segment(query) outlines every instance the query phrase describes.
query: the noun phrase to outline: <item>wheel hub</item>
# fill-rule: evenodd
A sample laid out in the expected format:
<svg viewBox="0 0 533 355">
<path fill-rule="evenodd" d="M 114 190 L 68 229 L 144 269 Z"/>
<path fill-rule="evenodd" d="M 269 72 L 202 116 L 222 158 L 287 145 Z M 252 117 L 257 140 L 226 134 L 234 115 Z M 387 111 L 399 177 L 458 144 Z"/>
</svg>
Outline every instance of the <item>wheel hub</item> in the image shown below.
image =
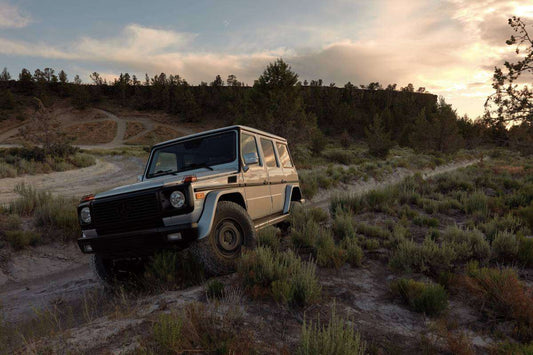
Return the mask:
<svg viewBox="0 0 533 355">
<path fill-rule="evenodd" d="M 220 250 L 224 253 L 233 253 L 239 249 L 242 239 L 242 234 L 240 229 L 238 225 L 234 222 L 230 220 L 226 220 L 221 223 L 217 229 L 217 243 Z"/>
</svg>

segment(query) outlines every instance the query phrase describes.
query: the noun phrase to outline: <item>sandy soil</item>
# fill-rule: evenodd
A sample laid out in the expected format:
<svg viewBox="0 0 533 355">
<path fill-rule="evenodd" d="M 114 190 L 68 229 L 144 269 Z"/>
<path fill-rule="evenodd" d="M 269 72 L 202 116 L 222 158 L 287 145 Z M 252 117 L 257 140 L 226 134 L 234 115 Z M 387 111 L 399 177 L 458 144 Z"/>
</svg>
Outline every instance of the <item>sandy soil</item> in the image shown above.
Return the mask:
<svg viewBox="0 0 533 355">
<path fill-rule="evenodd" d="M 145 164 L 145 160 L 140 158 L 132 157 L 112 156 L 98 157 L 96 165 L 76 170 L 71 170 L 38 175 L 29 175 L 13 178 L 7 178 L 1 179 L 0 190 L 0 204 L 6 203 L 17 197 L 13 190 L 17 184 L 22 183 L 30 184 L 39 189 L 47 190 L 60 195 L 76 197 L 80 197 L 86 194 L 98 192 L 113 187 L 136 182 L 136 176 L 142 174 Z"/>
</svg>

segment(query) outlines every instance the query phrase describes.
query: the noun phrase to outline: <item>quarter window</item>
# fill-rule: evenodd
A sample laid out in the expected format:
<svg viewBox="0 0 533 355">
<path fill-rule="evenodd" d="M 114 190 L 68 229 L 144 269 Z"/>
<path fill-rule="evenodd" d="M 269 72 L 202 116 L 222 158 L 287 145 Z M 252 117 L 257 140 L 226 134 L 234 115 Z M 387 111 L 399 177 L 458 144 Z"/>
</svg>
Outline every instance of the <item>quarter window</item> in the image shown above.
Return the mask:
<svg viewBox="0 0 533 355">
<path fill-rule="evenodd" d="M 261 161 L 259 157 L 258 149 L 256 140 L 254 136 L 248 134 L 242 133 L 241 136 L 241 151 L 243 158 L 246 154 L 255 153 L 259 159 L 260 163 L 259 162 L 260 167 L 262 165 Z"/>
<path fill-rule="evenodd" d="M 261 144 L 264 155 L 265 162 L 268 168 L 269 167 L 275 167 L 279 166 L 277 159 L 275 155 L 273 142 L 269 140 L 261 138 Z"/>
<path fill-rule="evenodd" d="M 286 168 L 290 168 L 294 166 L 293 165 L 286 145 L 278 142 L 277 141 L 276 145 L 281 163 L 282 167 Z"/>
</svg>

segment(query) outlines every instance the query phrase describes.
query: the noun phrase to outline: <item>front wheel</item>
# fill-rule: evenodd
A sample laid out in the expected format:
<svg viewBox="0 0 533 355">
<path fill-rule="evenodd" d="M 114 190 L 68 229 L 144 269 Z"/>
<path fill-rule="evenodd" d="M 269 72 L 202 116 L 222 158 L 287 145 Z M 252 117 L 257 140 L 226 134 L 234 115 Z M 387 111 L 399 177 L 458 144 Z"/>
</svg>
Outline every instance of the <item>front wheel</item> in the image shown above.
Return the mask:
<svg viewBox="0 0 533 355">
<path fill-rule="evenodd" d="M 207 273 L 214 275 L 221 275 L 233 272 L 236 268 L 237 262 L 241 255 L 243 246 L 252 247 L 255 239 L 255 229 L 252 221 L 246 210 L 239 205 L 229 201 L 220 201 L 215 212 L 215 216 L 211 230 L 208 236 L 193 243 L 190 248 L 191 253 L 202 263 Z"/>
<path fill-rule="evenodd" d="M 97 278 L 104 287 L 111 290 L 129 283 L 137 281 L 138 277 L 144 272 L 145 261 L 141 259 L 118 259 L 107 258 L 99 254 L 92 254 L 90 261 L 90 265 Z"/>
</svg>

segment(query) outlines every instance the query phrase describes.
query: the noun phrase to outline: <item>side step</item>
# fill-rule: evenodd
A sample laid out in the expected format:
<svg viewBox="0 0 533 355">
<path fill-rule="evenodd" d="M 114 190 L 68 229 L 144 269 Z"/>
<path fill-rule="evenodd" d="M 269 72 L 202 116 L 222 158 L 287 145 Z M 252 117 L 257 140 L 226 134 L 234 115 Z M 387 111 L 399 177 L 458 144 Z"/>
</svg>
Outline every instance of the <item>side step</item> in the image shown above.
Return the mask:
<svg viewBox="0 0 533 355">
<path fill-rule="evenodd" d="M 283 221 L 289 217 L 289 214 L 282 214 L 278 213 L 278 214 L 271 215 L 254 221 L 254 225 L 256 229 L 257 230 L 261 229 L 270 225 L 273 225 L 279 223 Z"/>
</svg>

